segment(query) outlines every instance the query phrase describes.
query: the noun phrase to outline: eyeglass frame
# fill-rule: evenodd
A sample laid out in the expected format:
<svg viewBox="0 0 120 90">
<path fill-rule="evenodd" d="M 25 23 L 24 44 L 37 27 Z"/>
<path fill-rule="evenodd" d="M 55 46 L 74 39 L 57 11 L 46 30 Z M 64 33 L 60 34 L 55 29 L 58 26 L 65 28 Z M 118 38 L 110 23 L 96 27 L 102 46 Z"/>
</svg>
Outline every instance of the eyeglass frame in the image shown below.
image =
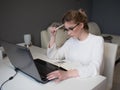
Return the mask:
<svg viewBox="0 0 120 90">
<path fill-rule="evenodd" d="M 69 31 L 69 30 L 73 31 L 79 24 L 78 22 L 74 27 L 69 27 L 68 29 L 64 28 L 64 31 Z"/>
</svg>

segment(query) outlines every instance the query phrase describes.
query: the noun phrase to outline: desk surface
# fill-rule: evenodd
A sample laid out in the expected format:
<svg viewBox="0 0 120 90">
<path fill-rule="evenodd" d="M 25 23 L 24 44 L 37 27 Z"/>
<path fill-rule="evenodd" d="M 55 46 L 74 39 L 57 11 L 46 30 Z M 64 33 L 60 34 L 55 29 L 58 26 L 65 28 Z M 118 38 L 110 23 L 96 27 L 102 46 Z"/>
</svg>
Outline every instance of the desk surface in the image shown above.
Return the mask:
<svg viewBox="0 0 120 90">
<path fill-rule="evenodd" d="M 7 82 L 2 88 L 2 90 L 75 90 L 73 89 L 78 90 L 76 89 L 81 90 L 105 90 L 106 78 L 100 75 L 94 77 L 88 78 L 78 78 L 80 77 L 75 78 L 71 78 L 63 81 L 59 83 L 56 83 L 52 81 L 46 84 L 42 84 L 36 81 L 30 77 L 19 71 L 17 75 L 16 74 L 15 78 L 10 81 Z M 7 57 L 3 59 L 5 60 L 0 60 L 0 85 L 6 80 L 10 77 L 15 74 L 15 72 L 12 65 L 11 64 L 8 58 Z M 33 56 L 33 58 L 42 58 L 46 60 L 50 60 L 44 55 L 46 54 L 46 50 L 40 48 L 35 46 L 31 46 L 30 49 Z M 72 68 L 67 66 L 71 65 L 70 64 L 70 63 L 66 63 L 62 66 L 68 69 Z M 52 59 L 51 61 L 48 61 L 54 63 Z"/>
</svg>

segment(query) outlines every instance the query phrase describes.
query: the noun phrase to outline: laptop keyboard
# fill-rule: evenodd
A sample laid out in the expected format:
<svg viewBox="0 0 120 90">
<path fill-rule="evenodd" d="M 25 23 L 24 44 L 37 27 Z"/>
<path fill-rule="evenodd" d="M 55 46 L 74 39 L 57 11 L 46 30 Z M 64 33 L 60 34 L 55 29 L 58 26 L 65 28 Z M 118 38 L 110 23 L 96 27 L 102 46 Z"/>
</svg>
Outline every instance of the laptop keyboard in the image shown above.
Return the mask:
<svg viewBox="0 0 120 90">
<path fill-rule="evenodd" d="M 39 73 L 41 76 L 42 78 L 43 76 L 43 78 L 47 76 L 47 74 L 53 71 L 58 70 L 58 67 L 44 61 L 39 59 L 35 59 L 34 61 Z"/>
<path fill-rule="evenodd" d="M 49 73 L 56 70 L 60 69 L 61 70 L 67 71 L 67 70 L 61 67 L 59 67 L 48 62 L 44 61 L 40 59 L 35 59 L 34 61 L 40 75 L 42 79 L 43 80 L 47 80 L 47 78 L 46 78 L 48 73 Z"/>
</svg>

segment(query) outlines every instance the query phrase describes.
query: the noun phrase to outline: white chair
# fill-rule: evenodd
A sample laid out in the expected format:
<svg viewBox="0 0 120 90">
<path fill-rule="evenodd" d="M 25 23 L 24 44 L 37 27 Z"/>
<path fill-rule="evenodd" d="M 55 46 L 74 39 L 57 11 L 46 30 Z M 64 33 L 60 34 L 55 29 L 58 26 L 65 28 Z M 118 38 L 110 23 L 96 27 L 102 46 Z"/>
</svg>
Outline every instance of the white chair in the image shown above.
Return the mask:
<svg viewBox="0 0 120 90">
<path fill-rule="evenodd" d="M 111 90 L 112 88 L 113 81 L 114 69 L 115 63 L 117 52 L 118 45 L 117 44 L 109 43 L 105 43 L 104 46 L 104 70 L 103 75 L 107 77 L 107 81 L 106 86 L 107 89 L 105 90 Z"/>
</svg>

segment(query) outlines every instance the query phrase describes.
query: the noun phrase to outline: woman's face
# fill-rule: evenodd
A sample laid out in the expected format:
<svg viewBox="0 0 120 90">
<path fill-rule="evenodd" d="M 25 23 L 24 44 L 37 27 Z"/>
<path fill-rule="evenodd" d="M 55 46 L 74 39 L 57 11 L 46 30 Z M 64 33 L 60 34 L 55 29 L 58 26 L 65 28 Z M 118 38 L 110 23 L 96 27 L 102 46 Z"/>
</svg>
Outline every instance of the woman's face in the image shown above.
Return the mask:
<svg viewBox="0 0 120 90">
<path fill-rule="evenodd" d="M 71 22 L 66 22 L 64 23 L 65 27 L 65 29 L 70 37 L 74 37 L 77 38 L 78 37 L 81 30 L 80 23 L 75 24 L 73 21 L 69 21 Z"/>
</svg>

